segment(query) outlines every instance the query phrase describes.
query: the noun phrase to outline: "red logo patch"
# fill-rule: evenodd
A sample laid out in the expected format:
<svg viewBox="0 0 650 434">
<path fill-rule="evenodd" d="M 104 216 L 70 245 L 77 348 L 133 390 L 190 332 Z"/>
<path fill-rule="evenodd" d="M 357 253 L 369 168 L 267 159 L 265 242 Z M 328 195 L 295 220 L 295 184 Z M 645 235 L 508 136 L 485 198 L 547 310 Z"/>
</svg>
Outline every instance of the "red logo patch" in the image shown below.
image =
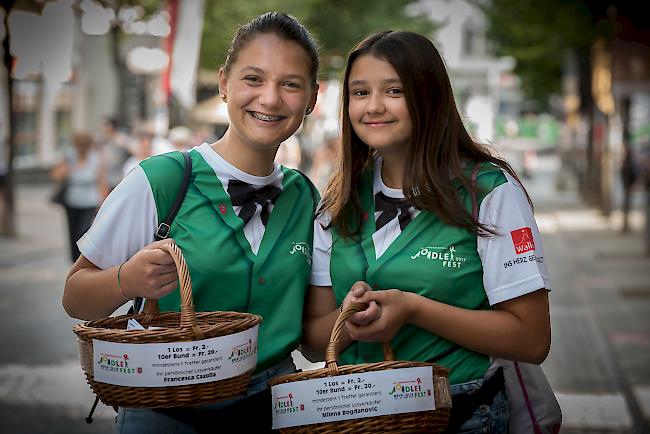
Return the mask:
<svg viewBox="0 0 650 434">
<path fill-rule="evenodd" d="M 521 254 L 535 249 L 534 241 L 531 229 L 528 227 L 524 227 L 510 232 L 513 242 L 514 247 L 517 254 Z"/>
<path fill-rule="evenodd" d="M 223 216 L 224 215 L 225 215 L 227 210 L 226 205 L 222 203 L 223 204 L 219 204 L 219 210 Z"/>
</svg>

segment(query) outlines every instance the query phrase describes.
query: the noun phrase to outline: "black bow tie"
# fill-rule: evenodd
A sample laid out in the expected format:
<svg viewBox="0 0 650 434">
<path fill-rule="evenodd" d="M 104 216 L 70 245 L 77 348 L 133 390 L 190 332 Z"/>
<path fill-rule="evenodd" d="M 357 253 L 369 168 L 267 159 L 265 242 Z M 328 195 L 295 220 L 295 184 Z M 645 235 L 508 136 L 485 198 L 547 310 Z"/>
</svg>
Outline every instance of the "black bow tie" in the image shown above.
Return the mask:
<svg viewBox="0 0 650 434">
<path fill-rule="evenodd" d="M 404 199 L 392 198 L 387 196 L 382 192 L 378 192 L 375 196 L 375 211 L 381 211 L 381 213 L 377 219 L 376 224 L 376 230 L 378 230 L 397 216 L 399 208 L 400 211 L 398 219 L 402 232 L 412 220 L 409 210 L 412 206 Z"/>
<path fill-rule="evenodd" d="M 280 194 L 282 190 L 276 186 L 268 185 L 258 189 L 243 181 L 233 179 L 228 182 L 227 192 L 230 196 L 233 206 L 242 206 L 237 215 L 244 220 L 244 226 L 252 218 L 256 210 L 256 204 L 260 204 L 262 208 L 260 216 L 262 223 L 266 226 L 270 213 L 270 208 Z"/>
</svg>

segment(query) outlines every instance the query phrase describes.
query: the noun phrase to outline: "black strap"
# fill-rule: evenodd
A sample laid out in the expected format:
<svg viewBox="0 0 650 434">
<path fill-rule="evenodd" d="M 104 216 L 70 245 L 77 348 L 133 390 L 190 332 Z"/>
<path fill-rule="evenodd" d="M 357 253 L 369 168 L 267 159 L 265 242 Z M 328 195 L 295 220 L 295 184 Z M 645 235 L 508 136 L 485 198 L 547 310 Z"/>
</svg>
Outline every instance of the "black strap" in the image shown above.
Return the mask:
<svg viewBox="0 0 650 434">
<path fill-rule="evenodd" d="M 192 162 L 188 151 L 184 150 L 182 153 L 184 160 L 184 174 L 180 190 L 178 192 L 174 202 L 167 215 L 159 225 L 154 235 L 154 239 L 157 241 L 167 238 L 169 235 L 170 227 L 178 212 L 188 190 L 191 177 L 192 167 Z M 143 303 L 143 298 L 137 297 L 133 300 L 133 304 L 128 313 L 130 314 L 138 312 L 141 310 Z M 92 423 L 92 416 L 96 408 L 99 398 L 96 397 L 93 405 L 88 415 L 85 420 L 88 424 Z"/>
<path fill-rule="evenodd" d="M 177 214 L 183 202 L 186 195 L 191 177 L 192 167 L 192 161 L 188 151 L 184 150 L 182 153 L 184 160 L 184 172 L 181 186 L 173 203 L 167 215 L 159 225 L 154 235 L 154 239 L 157 241 L 168 238 L 171 225 Z M 143 299 L 139 297 L 136 297 L 133 302 L 132 312 L 130 309 L 129 313 L 137 313 L 142 309 L 143 303 Z"/>
<path fill-rule="evenodd" d="M 93 420 L 92 417 L 93 414 L 95 410 L 99 400 L 99 398 L 100 397 L 96 396 L 94 402 L 90 411 L 88 415 L 85 420 L 87 422 L 85 423 L 91 424 Z"/>
<path fill-rule="evenodd" d="M 181 151 L 184 158 L 184 172 L 182 184 L 173 204 L 166 216 L 159 225 L 154 235 L 155 240 L 158 241 L 167 238 L 169 235 L 170 227 L 179 210 L 188 190 L 192 169 L 192 161 L 188 151 Z"/>
</svg>

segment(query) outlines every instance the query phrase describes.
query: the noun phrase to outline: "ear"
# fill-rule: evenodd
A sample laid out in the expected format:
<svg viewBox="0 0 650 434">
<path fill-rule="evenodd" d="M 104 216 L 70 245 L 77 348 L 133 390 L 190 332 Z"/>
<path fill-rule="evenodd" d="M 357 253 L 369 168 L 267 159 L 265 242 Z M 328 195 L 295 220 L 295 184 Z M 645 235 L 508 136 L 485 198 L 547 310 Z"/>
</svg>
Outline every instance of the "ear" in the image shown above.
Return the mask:
<svg viewBox="0 0 650 434">
<path fill-rule="evenodd" d="M 316 104 L 319 91 L 319 84 L 317 81 L 312 87 L 312 93 L 307 109 L 310 113 L 312 112 Z"/>
<path fill-rule="evenodd" d="M 227 96 L 227 84 L 228 80 L 226 72 L 224 68 L 220 68 L 218 72 L 219 84 L 219 89 L 220 95 L 224 95 Z"/>
</svg>

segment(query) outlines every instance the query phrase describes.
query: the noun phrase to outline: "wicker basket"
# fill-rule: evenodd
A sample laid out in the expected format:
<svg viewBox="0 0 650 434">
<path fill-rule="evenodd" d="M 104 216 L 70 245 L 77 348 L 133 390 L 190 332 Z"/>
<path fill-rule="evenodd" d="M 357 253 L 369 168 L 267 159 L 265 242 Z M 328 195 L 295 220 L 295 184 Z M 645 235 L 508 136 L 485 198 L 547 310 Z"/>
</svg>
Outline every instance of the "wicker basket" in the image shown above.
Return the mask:
<svg viewBox="0 0 650 434">
<path fill-rule="evenodd" d="M 190 276 L 181 251 L 175 244 L 170 243 L 162 245 L 161 249 L 170 253 L 177 267 L 180 282 L 181 300 L 181 312 L 158 313 L 158 300 L 149 299 L 145 305 L 144 313 L 105 318 L 76 325 L 73 330 L 78 337 L 81 361 L 89 385 L 102 402 L 110 406 L 156 408 L 183 407 L 209 403 L 245 394 L 250 378 L 252 370 L 233 377 L 206 383 L 156 387 L 122 386 L 95 381 L 93 369 L 93 339 L 116 343 L 144 344 L 159 343 L 188 342 L 233 334 L 247 330 L 259 324 L 263 318 L 256 315 L 234 312 L 209 312 L 195 313 L 192 298 L 192 290 Z M 127 323 L 132 317 L 145 327 L 149 326 L 159 328 L 151 330 L 127 330 Z"/>
<path fill-rule="evenodd" d="M 273 379 L 269 382 L 271 386 L 284 383 L 343 375 L 402 368 L 423 367 L 430 367 L 433 371 L 435 404 L 436 410 L 370 417 L 290 427 L 280 429 L 280 433 L 321 434 L 348 433 L 440 433 L 447 427 L 451 406 L 451 395 L 448 379 L 449 369 L 430 363 L 402 361 L 394 361 L 394 355 L 389 344 L 384 342 L 384 362 L 337 366 L 337 345 L 346 319 L 351 315 L 366 308 L 363 304 L 354 303 L 340 314 L 333 328 L 326 354 L 326 367 L 319 369 L 281 376 Z"/>
</svg>

